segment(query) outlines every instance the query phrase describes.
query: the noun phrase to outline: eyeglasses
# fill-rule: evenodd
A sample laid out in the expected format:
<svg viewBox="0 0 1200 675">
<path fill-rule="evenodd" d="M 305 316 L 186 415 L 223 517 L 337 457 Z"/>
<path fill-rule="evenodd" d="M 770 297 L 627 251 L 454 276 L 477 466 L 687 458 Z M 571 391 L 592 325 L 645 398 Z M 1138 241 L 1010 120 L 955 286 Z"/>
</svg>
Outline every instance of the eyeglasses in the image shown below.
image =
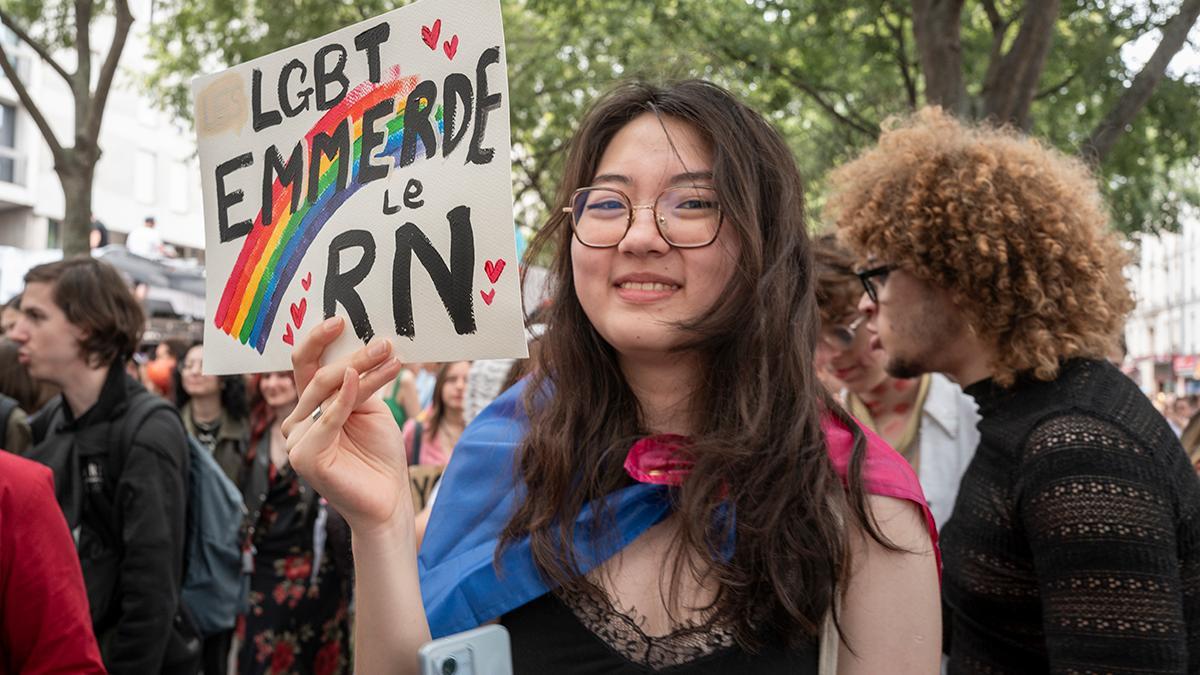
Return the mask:
<svg viewBox="0 0 1200 675">
<path fill-rule="evenodd" d="M 881 286 L 886 283 L 887 277 L 891 271 L 895 269 L 893 265 L 882 265 L 870 269 L 859 271 L 855 273 L 860 280 L 867 295 L 873 303 L 878 303 L 878 294 L 877 285 Z M 878 281 L 872 280 L 878 277 Z"/>
<path fill-rule="evenodd" d="M 850 324 L 844 326 L 838 325 L 822 328 L 821 335 L 822 341 L 829 346 L 841 350 L 845 350 L 852 346 L 857 336 L 857 331 L 865 321 L 867 317 L 865 315 L 861 315 Z"/>
<path fill-rule="evenodd" d="M 652 211 L 657 229 L 665 241 L 675 248 L 701 248 L 715 241 L 722 223 L 722 215 L 715 188 L 706 186 L 668 187 L 662 191 L 652 204 L 634 205 L 628 196 L 618 189 L 602 187 L 585 187 L 574 192 L 569 206 L 562 208 L 563 212 L 570 214 L 574 236 L 583 245 L 595 248 L 615 247 L 621 242 L 632 225 L 635 211 L 648 209 Z"/>
</svg>

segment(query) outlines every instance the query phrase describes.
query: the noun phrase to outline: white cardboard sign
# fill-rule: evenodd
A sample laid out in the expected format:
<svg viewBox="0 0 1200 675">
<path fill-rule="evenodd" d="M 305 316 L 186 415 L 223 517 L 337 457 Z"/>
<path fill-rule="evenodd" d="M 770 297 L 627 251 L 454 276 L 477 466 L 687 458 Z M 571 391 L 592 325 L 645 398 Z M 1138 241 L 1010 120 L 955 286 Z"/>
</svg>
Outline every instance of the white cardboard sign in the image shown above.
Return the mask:
<svg viewBox="0 0 1200 675">
<path fill-rule="evenodd" d="M 331 359 L 354 350 L 374 336 L 391 337 L 403 361 L 438 361 L 526 356 L 512 213 L 508 84 L 499 0 L 426 0 L 193 82 L 206 229 L 207 285 L 204 371 L 210 375 L 289 370 L 292 346 L 327 316 L 345 316 L 348 328 L 327 353 Z"/>
</svg>

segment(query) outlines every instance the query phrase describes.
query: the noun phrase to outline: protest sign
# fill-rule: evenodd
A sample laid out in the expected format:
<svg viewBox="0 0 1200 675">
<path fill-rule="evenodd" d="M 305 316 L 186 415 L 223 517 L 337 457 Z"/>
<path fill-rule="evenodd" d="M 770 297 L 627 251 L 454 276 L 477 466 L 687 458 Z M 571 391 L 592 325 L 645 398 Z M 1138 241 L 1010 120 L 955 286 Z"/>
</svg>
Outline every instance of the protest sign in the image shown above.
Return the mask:
<svg viewBox="0 0 1200 675">
<path fill-rule="evenodd" d="M 526 356 L 512 212 L 508 86 L 499 0 L 425 0 L 194 82 L 193 89 L 205 212 L 207 285 L 204 371 L 213 375 L 290 369 L 292 346 L 327 316 L 343 315 L 349 327 L 326 354 L 335 359 L 377 336 L 390 338 L 405 361 L 437 361 Z"/>
</svg>

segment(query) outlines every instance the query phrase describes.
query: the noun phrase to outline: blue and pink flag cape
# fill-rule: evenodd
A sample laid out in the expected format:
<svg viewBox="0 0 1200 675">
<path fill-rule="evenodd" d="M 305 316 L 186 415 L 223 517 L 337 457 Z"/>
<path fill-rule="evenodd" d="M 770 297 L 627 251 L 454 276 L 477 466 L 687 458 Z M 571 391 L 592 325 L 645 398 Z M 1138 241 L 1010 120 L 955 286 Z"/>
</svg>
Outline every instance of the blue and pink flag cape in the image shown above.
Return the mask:
<svg viewBox="0 0 1200 675">
<path fill-rule="evenodd" d="M 471 423 L 462 435 L 442 481 L 419 557 L 420 585 L 432 636 L 436 638 L 477 627 L 550 591 L 533 563 L 528 537 L 508 545 L 502 556 L 499 573 L 493 563 L 499 536 L 525 491 L 516 471 L 515 452 L 527 432 L 528 422 L 523 403 L 524 381 L 501 395 Z M 577 520 L 575 548 L 583 573 L 603 562 L 668 515 L 671 503 L 668 486 L 639 483 L 612 494 L 607 503 L 617 528 L 613 536 L 591 537 L 592 505 L 584 506 Z M 937 531 L 915 474 L 907 462 L 878 437 L 864 428 L 868 450 L 862 474 L 867 493 L 912 501 L 922 509 L 936 551 Z M 839 474 L 845 478 L 855 439 L 851 430 L 829 417 L 824 425 L 830 458 Z"/>
</svg>

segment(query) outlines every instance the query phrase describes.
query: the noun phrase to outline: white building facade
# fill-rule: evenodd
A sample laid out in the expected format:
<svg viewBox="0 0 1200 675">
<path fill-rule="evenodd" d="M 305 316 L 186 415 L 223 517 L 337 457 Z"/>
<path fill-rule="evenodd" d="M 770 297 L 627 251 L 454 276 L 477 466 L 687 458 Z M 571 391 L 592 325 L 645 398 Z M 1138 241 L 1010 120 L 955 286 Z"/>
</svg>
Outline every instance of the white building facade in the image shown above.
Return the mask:
<svg viewBox="0 0 1200 675">
<path fill-rule="evenodd" d="M 148 67 L 148 32 L 151 7 L 150 0 L 136 0 L 130 4 L 135 17 L 108 100 L 99 141 L 102 150 L 93 185 L 93 213 L 110 231 L 111 243 L 119 243 L 148 216 L 154 216 L 163 240 L 190 255 L 200 254 L 204 244 L 203 216 L 195 138 L 190 127 L 157 110 L 149 97 L 144 94 L 140 82 Z M 0 72 L 0 244 L 30 250 L 52 249 L 61 247 L 60 223 L 64 213 L 64 198 L 48 147 L 9 81 Z M 6 51 L 15 56 L 17 69 L 32 96 L 64 145 L 73 143 L 73 98 L 64 80 L 8 31 L 0 28 Z M 112 38 L 113 23 L 111 17 L 96 20 L 92 31 L 94 71 L 98 71 Z M 73 53 L 59 53 L 65 67 L 73 67 Z"/>
<path fill-rule="evenodd" d="M 1136 369 L 1139 383 L 1149 395 L 1161 392 L 1179 394 L 1200 393 L 1200 213 L 1194 210 L 1183 215 L 1180 232 L 1141 237 L 1138 260 L 1128 271 L 1137 305 L 1126 325 L 1128 360 Z"/>
</svg>

